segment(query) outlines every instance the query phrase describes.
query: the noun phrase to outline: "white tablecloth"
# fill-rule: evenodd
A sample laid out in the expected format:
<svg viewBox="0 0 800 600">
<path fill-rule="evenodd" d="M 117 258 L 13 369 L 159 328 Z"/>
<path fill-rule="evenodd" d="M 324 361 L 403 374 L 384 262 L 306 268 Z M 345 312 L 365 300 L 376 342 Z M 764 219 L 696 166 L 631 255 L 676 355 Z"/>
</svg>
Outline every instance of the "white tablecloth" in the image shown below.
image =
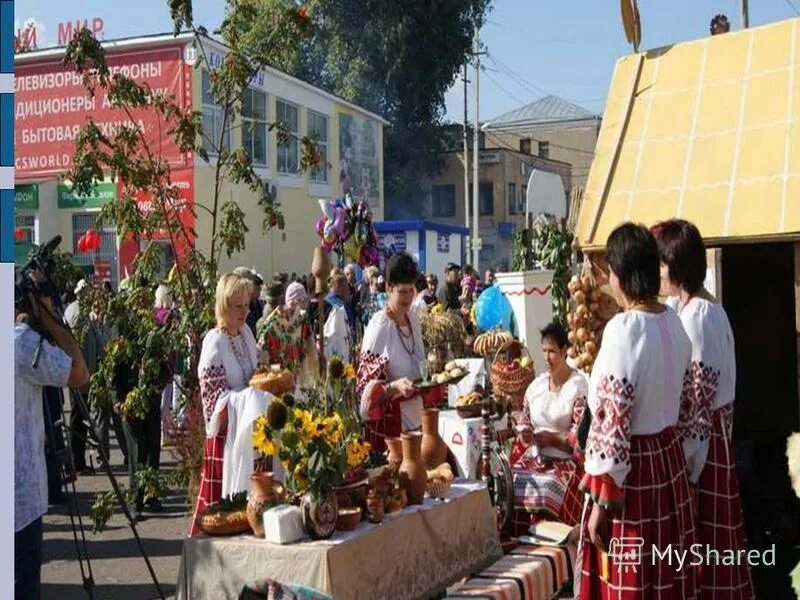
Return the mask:
<svg viewBox="0 0 800 600">
<path fill-rule="evenodd" d="M 427 599 L 441 592 L 460 579 L 487 566 L 502 556 L 494 513 L 484 486 L 478 482 L 455 482 L 447 502 L 428 500 L 423 504 L 387 516 L 380 526 L 362 522 L 353 532 L 337 533 L 329 540 L 313 542 L 309 540 L 282 546 L 249 536 L 228 538 L 198 537 L 184 541 L 175 600 L 235 599 L 246 583 L 265 577 L 287 584 L 294 583 L 310 586 L 333 596 L 336 600 L 403 599 Z"/>
<path fill-rule="evenodd" d="M 439 434 L 453 454 L 458 465 L 458 477 L 466 479 L 477 479 L 477 465 L 481 455 L 481 432 L 482 418 L 478 417 L 466 419 L 461 418 L 455 409 L 439 412 Z M 503 429 L 507 427 L 507 418 L 505 418 L 493 422 L 495 429 Z"/>
</svg>

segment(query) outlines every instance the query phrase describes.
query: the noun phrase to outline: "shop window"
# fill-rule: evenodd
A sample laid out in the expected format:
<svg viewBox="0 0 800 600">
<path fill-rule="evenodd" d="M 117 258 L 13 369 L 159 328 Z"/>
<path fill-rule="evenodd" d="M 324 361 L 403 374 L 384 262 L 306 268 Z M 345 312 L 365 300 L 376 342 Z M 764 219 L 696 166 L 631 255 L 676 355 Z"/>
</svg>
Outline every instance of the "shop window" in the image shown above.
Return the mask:
<svg viewBox="0 0 800 600">
<path fill-rule="evenodd" d="M 432 217 L 451 217 L 455 216 L 455 202 L 456 198 L 455 185 L 434 185 L 431 190 L 432 202 Z"/>
<path fill-rule="evenodd" d="M 222 149 L 226 150 L 230 149 L 230 128 L 228 125 L 223 137 L 224 115 L 223 108 L 215 101 L 211 94 L 211 85 L 208 71 L 202 71 L 202 126 L 203 132 L 202 147 L 210 154 L 217 154 L 217 146 L 222 138 Z"/>
<path fill-rule="evenodd" d="M 297 174 L 299 170 L 299 114 L 298 107 L 282 100 L 276 101 L 276 121 L 281 124 L 288 138 L 277 144 L 277 169 L 279 173 L 288 174 Z"/>
<path fill-rule="evenodd" d="M 266 93 L 250 88 L 244 91 L 242 102 L 242 146 L 249 155 L 254 165 L 261 166 L 267 166 L 268 130 L 268 120 L 267 97 Z"/>
<path fill-rule="evenodd" d="M 115 226 L 109 225 L 97 229 L 96 224 L 98 213 L 77 213 L 72 215 L 72 228 L 73 234 L 72 245 L 75 262 L 84 268 L 90 278 L 93 274 L 95 262 L 106 262 L 110 263 L 112 273 L 111 280 L 114 289 L 118 289 L 119 281 L 119 257 L 117 247 L 117 238 Z M 97 250 L 86 253 L 80 253 L 77 249 L 78 239 L 85 234 L 88 229 L 92 227 L 96 228 L 101 240 L 100 246 Z"/>
<path fill-rule="evenodd" d="M 309 174 L 311 182 L 324 184 L 328 182 L 328 117 L 322 114 L 308 110 L 308 137 L 314 141 L 320 156 L 320 161 L 318 165 L 310 169 Z"/>
<path fill-rule="evenodd" d="M 16 231 L 15 234 L 15 241 L 28 244 L 36 244 L 36 237 L 35 230 L 36 220 L 34 215 L 22 214 L 15 214 L 15 229 L 22 232 L 23 236 L 20 239 L 16 238 Z"/>
<path fill-rule="evenodd" d="M 538 141 L 538 156 L 545 159 L 549 158 L 549 141 Z"/>
</svg>

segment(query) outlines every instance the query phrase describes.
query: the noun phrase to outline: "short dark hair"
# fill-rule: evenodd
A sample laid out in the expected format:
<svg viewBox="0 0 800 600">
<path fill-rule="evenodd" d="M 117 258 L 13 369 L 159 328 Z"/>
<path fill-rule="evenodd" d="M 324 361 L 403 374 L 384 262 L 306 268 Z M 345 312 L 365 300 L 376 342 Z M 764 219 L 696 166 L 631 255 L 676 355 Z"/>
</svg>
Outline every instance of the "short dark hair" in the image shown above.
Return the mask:
<svg viewBox="0 0 800 600">
<path fill-rule="evenodd" d="M 427 287 L 427 281 L 426 277 L 424 273 L 418 273 L 415 283 L 415 287 L 417 292 L 423 292 Z"/>
<path fill-rule="evenodd" d="M 552 322 L 541 330 L 540 329 L 541 340 L 550 339 L 556 343 L 560 349 L 564 349 L 569 345 L 568 334 L 563 325 L 558 322 Z"/>
<path fill-rule="evenodd" d="M 682 219 L 671 219 L 654 225 L 651 229 L 657 243 L 661 261 L 667 265 L 670 280 L 690 294 L 694 294 L 702 289 L 706 275 L 707 263 L 705 247 L 702 237 L 697 227 L 692 223 Z"/>
<path fill-rule="evenodd" d="M 386 274 L 386 285 L 407 284 L 415 284 L 419 272 L 415 261 L 413 257 L 407 253 L 403 252 L 399 252 L 392 255 L 387 261 L 385 270 Z"/>
<path fill-rule="evenodd" d="M 606 246 L 609 265 L 619 279 L 620 287 L 627 297 L 633 300 L 640 300 L 657 296 L 660 288 L 660 259 L 658 246 L 654 237 L 644 225 L 627 222 L 615 228 L 609 236 Z"/>
</svg>

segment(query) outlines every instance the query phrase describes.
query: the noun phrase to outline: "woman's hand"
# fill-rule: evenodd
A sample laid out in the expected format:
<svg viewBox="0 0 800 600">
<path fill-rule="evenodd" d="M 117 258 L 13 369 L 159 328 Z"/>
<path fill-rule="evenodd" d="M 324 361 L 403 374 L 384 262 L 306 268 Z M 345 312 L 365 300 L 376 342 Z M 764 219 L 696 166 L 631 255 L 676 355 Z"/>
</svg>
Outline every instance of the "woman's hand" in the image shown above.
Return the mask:
<svg viewBox="0 0 800 600">
<path fill-rule="evenodd" d="M 417 391 L 414 386 L 413 382 L 409 377 L 405 377 L 392 381 L 387 388 L 387 392 L 390 397 L 400 396 L 402 398 L 407 398 L 416 395 Z"/>
<path fill-rule="evenodd" d="M 593 503 L 587 526 L 588 531 L 591 542 L 597 546 L 602 551 L 606 551 L 607 547 L 608 531 L 608 526 L 606 513 L 606 509 L 597 503 Z"/>
</svg>

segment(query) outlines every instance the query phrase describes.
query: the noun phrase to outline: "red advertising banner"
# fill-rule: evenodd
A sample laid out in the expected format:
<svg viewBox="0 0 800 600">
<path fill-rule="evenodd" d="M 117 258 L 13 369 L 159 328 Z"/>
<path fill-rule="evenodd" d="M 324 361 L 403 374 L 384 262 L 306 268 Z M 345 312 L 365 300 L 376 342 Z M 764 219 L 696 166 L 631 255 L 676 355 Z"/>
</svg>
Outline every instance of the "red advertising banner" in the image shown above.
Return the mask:
<svg viewBox="0 0 800 600">
<path fill-rule="evenodd" d="M 124 124 L 131 123 L 126 114 L 120 109 L 111 106 L 106 94 L 100 90 L 91 98 L 81 83 L 81 76 L 61 65 L 60 58 L 47 58 L 34 62 L 19 61 L 15 67 L 15 171 L 17 176 L 60 174 L 71 167 L 75 148 L 74 140 L 90 115 L 105 134 L 111 136 Z M 112 74 L 121 73 L 173 97 L 183 108 L 191 105 L 191 68 L 183 61 L 183 46 L 172 46 L 107 53 L 107 62 Z M 133 113 L 134 119 L 144 130 L 153 150 L 157 150 L 173 166 L 182 167 L 191 165 L 192 157 L 181 153 L 166 132 L 169 126 L 161 121 L 153 110 L 138 110 Z"/>
<path fill-rule="evenodd" d="M 110 262 L 105 260 L 96 260 L 93 262 L 94 272 L 94 283 L 97 285 L 101 284 L 112 281 L 112 267 Z"/>
<path fill-rule="evenodd" d="M 184 243 L 184 237 L 180 236 L 175 248 L 178 262 L 182 261 L 186 256 L 194 242 L 191 232 L 194 226 L 194 216 L 192 210 L 194 201 L 193 168 L 188 168 L 171 171 L 171 184 L 178 189 L 178 216 L 189 234 L 189 245 Z M 132 263 L 139 249 L 134 239 L 130 238 L 121 243 L 119 255 L 120 265 L 120 273 L 130 272 Z M 137 192 L 135 198 L 140 211 L 145 214 L 153 209 L 151 198 L 147 192 Z M 169 233 L 165 231 L 159 231 L 152 235 L 150 239 L 155 240 L 169 240 Z M 121 189 L 118 194 L 122 196 Z"/>
</svg>

